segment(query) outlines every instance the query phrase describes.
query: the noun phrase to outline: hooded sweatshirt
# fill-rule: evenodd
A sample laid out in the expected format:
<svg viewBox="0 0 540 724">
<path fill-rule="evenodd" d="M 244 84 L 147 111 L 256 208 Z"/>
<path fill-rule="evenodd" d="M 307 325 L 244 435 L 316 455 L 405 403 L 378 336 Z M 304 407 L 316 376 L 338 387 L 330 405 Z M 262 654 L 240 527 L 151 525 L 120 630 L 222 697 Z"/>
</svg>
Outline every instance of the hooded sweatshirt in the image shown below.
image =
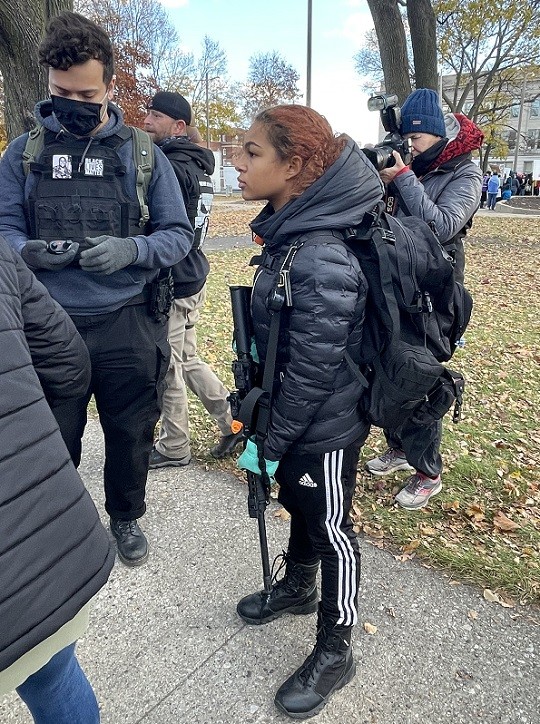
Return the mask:
<svg viewBox="0 0 540 724">
<path fill-rule="evenodd" d="M 87 315 L 102 314 L 116 310 L 141 292 L 146 284 L 155 278 L 160 268 L 172 266 L 186 256 L 191 247 L 193 233 L 184 208 L 177 180 L 169 163 L 160 151 L 156 149 L 154 167 L 148 193 L 151 234 L 132 236 L 137 246 L 138 256 L 133 264 L 110 275 L 87 272 L 77 267 L 70 267 L 57 271 L 37 270 L 36 275 L 54 297 L 70 314 Z M 29 134 L 23 134 L 10 144 L 0 162 L 0 196 L 3 206 L 0 218 L 0 232 L 15 251 L 20 252 L 28 240 L 29 229 L 24 205 L 36 183 L 36 176 L 31 173 L 25 178 L 21 157 Z M 136 171 L 133 159 L 132 141 L 128 140 L 117 151 L 127 171 L 123 177 L 125 194 L 136 202 Z M 91 138 L 93 144 L 113 135 L 124 125 L 122 111 L 110 102 L 108 107 L 109 119 L 104 128 Z M 46 129 L 61 134 L 65 134 L 52 112 L 52 102 L 47 100 L 36 104 L 35 117 Z"/>
<path fill-rule="evenodd" d="M 197 203 L 200 193 L 199 184 L 196 174 L 196 166 L 210 176 L 214 172 L 215 160 L 213 153 L 209 150 L 191 142 L 187 137 L 167 138 L 158 145 L 170 162 L 178 180 L 186 209 L 194 199 Z M 176 298 L 185 298 L 198 293 L 204 285 L 210 268 L 208 261 L 201 247 L 197 249 L 192 249 L 184 259 L 173 267 L 174 292 Z M 194 218 L 189 220 L 194 225 Z"/>
<path fill-rule="evenodd" d="M 379 176 L 356 144 L 350 140 L 333 165 L 305 191 L 276 212 L 268 204 L 251 224 L 252 231 L 264 240 L 263 255 L 255 277 L 252 298 L 252 313 L 257 350 L 262 363 L 266 360 L 270 315 L 265 302 L 276 286 L 280 267 L 287 250 L 294 240 L 301 239 L 303 244 L 295 255 L 290 272 L 292 307 L 284 307 L 278 348 L 271 417 L 264 450 L 266 459 L 279 460 L 291 448 L 300 453 L 322 453 L 346 447 L 366 432 L 366 422 L 357 406 L 364 390 L 344 359 L 346 350 L 356 362 L 361 360 L 362 327 L 366 302 L 367 284 L 357 259 L 343 243 L 343 230 L 360 223 L 365 212 L 370 211 L 382 197 L 383 189 Z"/>
</svg>

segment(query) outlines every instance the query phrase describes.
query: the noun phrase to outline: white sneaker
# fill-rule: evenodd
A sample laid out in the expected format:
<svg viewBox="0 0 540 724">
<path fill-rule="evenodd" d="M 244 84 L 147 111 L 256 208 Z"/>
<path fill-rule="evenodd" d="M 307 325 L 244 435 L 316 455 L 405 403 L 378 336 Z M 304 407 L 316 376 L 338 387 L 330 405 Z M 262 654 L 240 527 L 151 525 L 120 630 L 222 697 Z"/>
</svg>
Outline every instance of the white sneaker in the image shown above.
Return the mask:
<svg viewBox="0 0 540 724">
<path fill-rule="evenodd" d="M 365 466 L 366 470 L 373 475 L 384 476 L 402 470 L 413 471 L 414 469 L 407 461 L 403 451 L 393 448 L 389 448 L 382 455 L 367 462 Z"/>
</svg>

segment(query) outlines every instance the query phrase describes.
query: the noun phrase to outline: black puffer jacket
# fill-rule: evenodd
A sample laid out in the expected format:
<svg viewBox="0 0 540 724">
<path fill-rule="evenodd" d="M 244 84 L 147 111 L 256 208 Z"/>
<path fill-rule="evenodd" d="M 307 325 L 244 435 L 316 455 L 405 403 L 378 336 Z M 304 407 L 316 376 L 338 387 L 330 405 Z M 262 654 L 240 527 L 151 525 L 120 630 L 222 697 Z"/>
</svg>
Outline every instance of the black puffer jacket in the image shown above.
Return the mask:
<svg viewBox="0 0 540 724">
<path fill-rule="evenodd" d="M 84 393 L 88 386 L 90 373 L 88 351 L 70 319 L 0 236 L 0 420 L 0 672 L 28 651 L 54 633 L 80 610 L 106 582 L 114 561 L 114 554 L 95 507 L 72 463 L 44 394 L 45 389 L 49 403 Z"/>
<path fill-rule="evenodd" d="M 275 380 L 276 389 L 265 448 L 265 458 L 278 461 L 292 446 L 299 452 L 321 453 L 345 447 L 359 437 L 366 427 L 357 405 L 364 390 L 344 360 L 346 349 L 354 360 L 359 360 L 367 285 L 356 258 L 344 245 L 340 231 L 360 223 L 364 214 L 382 198 L 383 188 L 378 175 L 355 143 L 350 139 L 339 159 L 305 192 L 275 213 L 270 205 L 266 207 L 251 225 L 254 232 L 264 240 L 263 260 L 255 276 L 252 305 L 256 344 L 261 362 L 266 358 L 270 316 L 266 306 L 267 295 L 276 287 L 280 263 L 293 240 L 303 237 L 304 243 L 295 256 L 291 270 L 292 304 L 283 314 Z"/>
</svg>

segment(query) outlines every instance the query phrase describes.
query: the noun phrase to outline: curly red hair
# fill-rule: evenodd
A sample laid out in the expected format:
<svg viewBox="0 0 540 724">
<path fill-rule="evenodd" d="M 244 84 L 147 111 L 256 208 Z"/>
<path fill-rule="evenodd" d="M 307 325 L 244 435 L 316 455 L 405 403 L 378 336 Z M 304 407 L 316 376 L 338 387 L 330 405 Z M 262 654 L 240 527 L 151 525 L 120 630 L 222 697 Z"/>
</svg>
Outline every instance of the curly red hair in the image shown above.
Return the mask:
<svg viewBox="0 0 540 724">
<path fill-rule="evenodd" d="M 254 121 L 263 127 L 280 160 L 286 160 L 298 155 L 302 161 L 302 169 L 294 181 L 291 198 L 299 196 L 325 172 L 339 157 L 347 141 L 347 137 L 343 135 L 335 136 L 329 123 L 324 117 L 312 109 L 301 105 L 290 104 L 277 106 L 264 110 L 257 115 Z"/>
</svg>

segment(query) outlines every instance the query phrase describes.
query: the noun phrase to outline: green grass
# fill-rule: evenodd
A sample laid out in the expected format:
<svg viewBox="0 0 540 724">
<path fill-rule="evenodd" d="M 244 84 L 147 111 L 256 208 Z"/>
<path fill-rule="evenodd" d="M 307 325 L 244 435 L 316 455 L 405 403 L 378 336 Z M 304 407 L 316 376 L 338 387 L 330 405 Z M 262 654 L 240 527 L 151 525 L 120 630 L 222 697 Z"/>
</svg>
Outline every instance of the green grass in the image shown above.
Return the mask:
<svg viewBox="0 0 540 724">
<path fill-rule="evenodd" d="M 392 499 L 404 474 L 381 482 L 360 471 L 353 510 L 357 530 L 378 546 L 385 547 L 405 558 L 418 557 L 428 564 L 442 568 L 458 580 L 472 582 L 519 601 L 540 602 L 540 364 L 540 296 L 536 287 L 540 262 L 540 225 L 528 219 L 477 219 L 467 247 L 467 283 L 476 302 L 464 349 L 458 351 L 449 365 L 464 371 L 467 381 L 463 420 L 456 426 L 447 418 L 442 448 L 444 461 L 443 490 L 423 511 L 407 512 L 395 506 Z M 244 250 L 210 254 L 211 270 L 208 285 L 208 301 L 198 329 L 199 350 L 228 386 L 232 385 L 231 321 L 228 284 L 250 283 L 253 273 L 247 262 L 253 252 Z M 193 450 L 200 462 L 236 473 L 234 461 L 214 462 L 206 451 L 219 433 L 197 400 L 190 398 Z M 376 430 L 371 433 L 362 455 L 361 463 L 385 449 L 383 434 Z"/>
</svg>

